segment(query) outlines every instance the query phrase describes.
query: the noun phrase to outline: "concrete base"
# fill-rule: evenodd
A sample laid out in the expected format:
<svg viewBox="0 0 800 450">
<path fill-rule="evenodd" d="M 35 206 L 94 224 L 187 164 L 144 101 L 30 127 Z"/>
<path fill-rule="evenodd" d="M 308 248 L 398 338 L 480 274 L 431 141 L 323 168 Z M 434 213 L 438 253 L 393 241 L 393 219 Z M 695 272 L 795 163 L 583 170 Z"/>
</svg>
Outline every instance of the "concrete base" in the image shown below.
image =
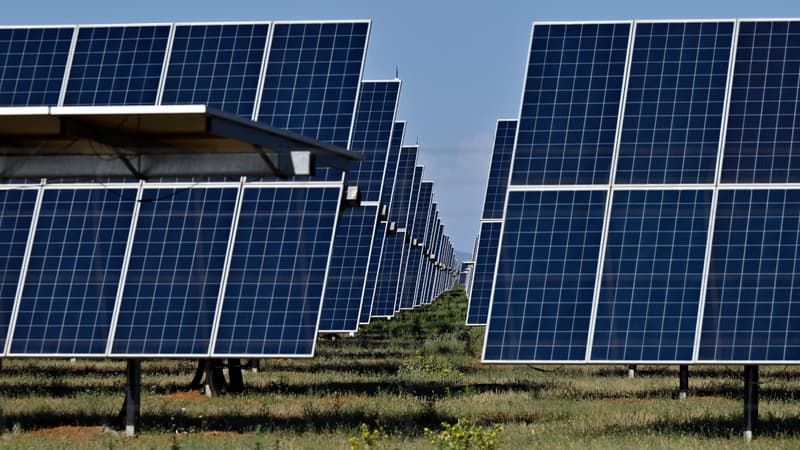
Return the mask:
<svg viewBox="0 0 800 450">
<path fill-rule="evenodd" d="M 687 397 L 687 392 L 679 392 L 678 397 L 679 400 L 685 400 Z"/>
<path fill-rule="evenodd" d="M 745 440 L 745 441 L 749 442 L 752 441 L 753 437 L 753 435 L 752 431 L 744 431 L 743 436 Z"/>
</svg>

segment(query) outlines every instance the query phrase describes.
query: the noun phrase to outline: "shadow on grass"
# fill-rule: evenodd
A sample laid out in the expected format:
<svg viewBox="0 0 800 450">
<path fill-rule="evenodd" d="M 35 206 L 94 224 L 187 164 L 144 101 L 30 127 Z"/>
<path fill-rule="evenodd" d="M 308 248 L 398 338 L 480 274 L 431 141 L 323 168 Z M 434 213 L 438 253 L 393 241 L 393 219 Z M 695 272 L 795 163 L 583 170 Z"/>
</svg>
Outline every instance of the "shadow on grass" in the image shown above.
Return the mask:
<svg viewBox="0 0 800 450">
<path fill-rule="evenodd" d="M 702 438 L 715 439 L 741 439 L 744 429 L 743 417 L 718 416 L 693 419 L 660 419 L 646 424 L 628 425 L 616 425 L 608 427 L 602 433 L 611 437 L 615 436 L 635 434 L 643 435 L 662 434 L 680 436 L 688 435 Z M 754 432 L 756 438 L 796 438 L 800 436 L 800 418 L 761 417 Z"/>
<path fill-rule="evenodd" d="M 430 381 L 420 382 L 398 381 L 356 382 L 331 382 L 309 385 L 305 385 L 276 382 L 272 382 L 262 387 L 246 386 L 245 394 L 327 395 L 333 394 L 374 396 L 378 394 L 387 393 L 395 395 L 410 395 L 418 397 L 441 399 L 471 393 L 476 394 L 490 392 L 496 393 L 513 392 L 523 392 L 532 393 L 537 397 L 542 391 L 553 388 L 552 382 L 523 381 L 496 383 L 485 383 L 463 384 L 456 382 L 442 382 Z"/>
</svg>

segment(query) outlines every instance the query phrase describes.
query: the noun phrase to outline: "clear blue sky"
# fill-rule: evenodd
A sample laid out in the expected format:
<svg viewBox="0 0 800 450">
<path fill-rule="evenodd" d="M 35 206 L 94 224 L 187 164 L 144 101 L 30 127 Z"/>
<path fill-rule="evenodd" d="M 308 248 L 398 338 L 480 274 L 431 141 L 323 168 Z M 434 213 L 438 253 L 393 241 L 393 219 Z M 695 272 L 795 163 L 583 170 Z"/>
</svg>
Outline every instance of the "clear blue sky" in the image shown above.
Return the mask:
<svg viewBox="0 0 800 450">
<path fill-rule="evenodd" d="M 393 79 L 396 66 L 404 83 L 398 119 L 408 120 L 406 143 L 414 144 L 419 139 L 426 178 L 436 180 L 436 196 L 448 231 L 457 250 L 470 253 L 478 228 L 496 118 L 518 117 L 532 21 L 691 18 L 800 17 L 800 0 L 586 0 L 468 1 L 410 0 L 381 1 L 283 0 L 125 0 L 5 0 L 0 24 L 47 24 L 251 20 L 373 19 L 364 79 Z"/>
</svg>

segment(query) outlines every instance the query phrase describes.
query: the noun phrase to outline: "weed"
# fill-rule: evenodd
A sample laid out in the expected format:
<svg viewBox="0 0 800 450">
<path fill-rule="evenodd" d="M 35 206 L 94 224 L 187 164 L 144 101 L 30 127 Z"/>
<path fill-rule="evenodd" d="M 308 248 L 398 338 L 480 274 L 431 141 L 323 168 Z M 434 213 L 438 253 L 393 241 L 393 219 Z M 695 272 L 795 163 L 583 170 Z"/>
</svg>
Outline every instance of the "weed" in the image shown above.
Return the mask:
<svg viewBox="0 0 800 450">
<path fill-rule="evenodd" d="M 427 428 L 424 429 L 426 435 L 430 438 L 430 442 L 438 449 L 443 450 L 485 450 L 495 448 L 497 441 L 497 436 L 498 432 L 502 431 L 502 426 L 497 424 L 490 427 L 479 425 L 469 420 L 460 418 L 455 424 L 451 424 L 444 422 L 441 424 L 442 430 L 438 432 Z"/>
</svg>

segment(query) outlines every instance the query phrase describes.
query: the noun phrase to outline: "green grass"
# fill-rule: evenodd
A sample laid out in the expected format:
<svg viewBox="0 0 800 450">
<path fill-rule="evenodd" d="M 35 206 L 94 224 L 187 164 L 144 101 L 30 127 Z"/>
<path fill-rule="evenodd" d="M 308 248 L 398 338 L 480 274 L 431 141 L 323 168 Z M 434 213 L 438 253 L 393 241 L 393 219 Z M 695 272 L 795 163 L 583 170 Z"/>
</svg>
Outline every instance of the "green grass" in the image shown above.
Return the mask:
<svg viewBox="0 0 800 450">
<path fill-rule="evenodd" d="M 502 425 L 497 437 L 498 448 L 744 448 L 799 448 L 800 444 L 800 371 L 794 367 L 761 367 L 760 429 L 754 442 L 747 444 L 741 440 L 742 394 L 741 367 L 693 366 L 690 372 L 691 396 L 683 402 L 675 399 L 678 378 L 676 366 L 642 366 L 635 379 L 627 379 L 624 366 L 570 366 L 480 365 L 483 330 L 463 327 L 466 301 L 461 290 L 443 295 L 434 305 L 403 313 L 391 321 L 379 320 L 353 338 L 321 337 L 315 358 L 303 360 L 280 359 L 267 361 L 267 368 L 257 373 L 245 372 L 245 393 L 208 398 L 186 389 L 195 369 L 192 361 L 144 361 L 142 385 L 142 434 L 130 439 L 110 426 L 121 406 L 124 390 L 124 361 L 6 360 L 0 373 L 0 407 L 7 430 L 0 436 L 0 449 L 39 448 L 62 450 L 66 448 L 257 448 L 266 449 L 349 448 L 348 438 L 361 434 L 361 423 L 388 435 L 384 448 L 433 448 L 423 429 L 439 430 L 443 421 L 454 425 L 461 418 L 486 427 Z"/>
</svg>

